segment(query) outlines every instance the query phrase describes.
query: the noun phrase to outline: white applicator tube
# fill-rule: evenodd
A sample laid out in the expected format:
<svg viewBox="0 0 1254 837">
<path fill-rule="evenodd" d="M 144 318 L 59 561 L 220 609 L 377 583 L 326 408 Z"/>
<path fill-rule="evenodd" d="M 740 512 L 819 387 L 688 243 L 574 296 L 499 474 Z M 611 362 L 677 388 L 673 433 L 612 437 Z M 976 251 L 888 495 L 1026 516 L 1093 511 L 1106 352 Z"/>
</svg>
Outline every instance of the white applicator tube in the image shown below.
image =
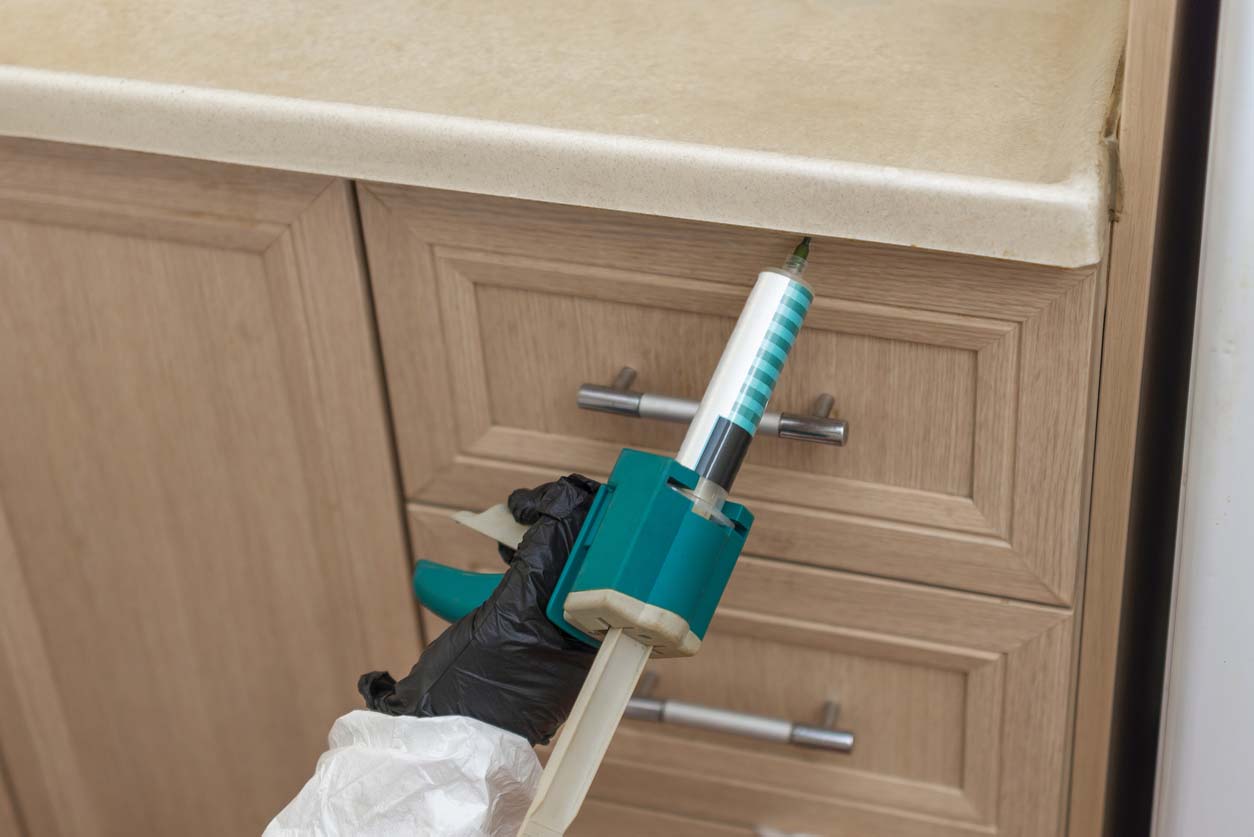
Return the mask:
<svg viewBox="0 0 1254 837">
<path fill-rule="evenodd" d="M 696 493 L 717 509 L 726 497 L 761 420 L 785 362 L 799 332 L 814 295 L 801 276 L 806 263 L 810 239 L 806 237 L 783 267 L 760 272 L 675 459 L 681 464 L 696 471 L 702 479 Z"/>
</svg>

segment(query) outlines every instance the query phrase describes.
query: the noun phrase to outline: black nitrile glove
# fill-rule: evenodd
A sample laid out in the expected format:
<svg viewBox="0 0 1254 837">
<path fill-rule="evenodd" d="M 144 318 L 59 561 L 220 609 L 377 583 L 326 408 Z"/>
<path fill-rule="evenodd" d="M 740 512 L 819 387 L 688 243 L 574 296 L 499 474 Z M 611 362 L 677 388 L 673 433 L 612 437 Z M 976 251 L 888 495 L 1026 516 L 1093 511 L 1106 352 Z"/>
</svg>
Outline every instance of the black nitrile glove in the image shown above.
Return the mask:
<svg viewBox="0 0 1254 837">
<path fill-rule="evenodd" d="M 545 610 L 599 486 L 584 476 L 572 475 L 538 487 L 513 491 L 507 503 L 517 522 L 531 525 L 516 551 L 500 548 L 509 568 L 497 588 L 483 604 L 452 625 L 425 650 L 418 662 L 398 684 L 387 672 L 371 672 L 360 677 L 358 688 L 370 709 L 388 714 L 424 717 L 457 715 L 471 717 L 525 737 L 532 745 L 548 742 L 569 714 L 594 658 L 595 650 L 560 630 L 546 617 Z"/>
</svg>

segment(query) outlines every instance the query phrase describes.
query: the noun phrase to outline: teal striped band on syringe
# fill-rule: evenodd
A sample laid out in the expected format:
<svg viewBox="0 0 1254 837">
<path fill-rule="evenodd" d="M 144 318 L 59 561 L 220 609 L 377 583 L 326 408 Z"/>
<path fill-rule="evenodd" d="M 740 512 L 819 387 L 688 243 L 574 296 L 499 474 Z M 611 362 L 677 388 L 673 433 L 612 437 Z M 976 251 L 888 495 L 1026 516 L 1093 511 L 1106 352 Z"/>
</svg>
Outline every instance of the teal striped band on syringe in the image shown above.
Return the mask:
<svg viewBox="0 0 1254 837">
<path fill-rule="evenodd" d="M 791 281 L 787 287 L 767 330 L 760 348 L 731 412 L 730 420 L 751 435 L 755 434 L 788 356 L 795 342 L 814 296 L 808 287 L 798 281 Z"/>
<path fill-rule="evenodd" d="M 675 460 L 696 471 L 703 480 L 719 488 L 725 497 L 754 436 L 813 299 L 813 293 L 801 277 L 810 245 L 807 237 L 782 268 L 762 271 L 748 298 Z"/>
</svg>

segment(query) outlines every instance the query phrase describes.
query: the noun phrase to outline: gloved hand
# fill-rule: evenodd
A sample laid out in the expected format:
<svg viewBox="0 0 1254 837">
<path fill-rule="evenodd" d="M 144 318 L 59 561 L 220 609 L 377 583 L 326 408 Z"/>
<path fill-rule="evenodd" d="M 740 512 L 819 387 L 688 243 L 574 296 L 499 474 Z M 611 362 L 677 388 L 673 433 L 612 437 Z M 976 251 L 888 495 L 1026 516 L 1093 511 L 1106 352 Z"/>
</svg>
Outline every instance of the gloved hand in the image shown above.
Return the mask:
<svg viewBox="0 0 1254 837">
<path fill-rule="evenodd" d="M 510 495 L 507 505 L 518 522 L 531 525 L 517 550 L 499 548 L 509 567 L 495 591 L 482 605 L 452 625 L 425 650 L 418 662 L 398 684 L 388 672 L 371 672 L 360 677 L 358 688 L 370 709 L 387 714 L 426 717 L 456 715 L 471 717 L 525 737 L 532 745 L 548 742 L 568 716 L 595 656 L 595 650 L 560 630 L 545 616 L 546 607 L 600 484 L 577 474 L 531 489 L 519 489 Z"/>
</svg>

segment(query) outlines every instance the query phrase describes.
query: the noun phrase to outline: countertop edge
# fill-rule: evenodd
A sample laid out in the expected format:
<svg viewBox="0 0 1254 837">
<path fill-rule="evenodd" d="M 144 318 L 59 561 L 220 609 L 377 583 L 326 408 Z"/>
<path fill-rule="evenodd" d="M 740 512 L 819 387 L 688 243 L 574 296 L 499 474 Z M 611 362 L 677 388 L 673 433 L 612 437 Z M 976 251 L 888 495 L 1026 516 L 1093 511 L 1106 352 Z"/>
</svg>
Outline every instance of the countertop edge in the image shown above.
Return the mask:
<svg viewBox="0 0 1254 837">
<path fill-rule="evenodd" d="M 123 149 L 351 178 L 907 246 L 1070 268 L 1098 263 L 1105 235 L 1107 194 L 1101 165 L 1057 184 L 1026 183 L 631 137 L 598 134 L 405 111 L 0 65 L 0 134 Z"/>
</svg>

